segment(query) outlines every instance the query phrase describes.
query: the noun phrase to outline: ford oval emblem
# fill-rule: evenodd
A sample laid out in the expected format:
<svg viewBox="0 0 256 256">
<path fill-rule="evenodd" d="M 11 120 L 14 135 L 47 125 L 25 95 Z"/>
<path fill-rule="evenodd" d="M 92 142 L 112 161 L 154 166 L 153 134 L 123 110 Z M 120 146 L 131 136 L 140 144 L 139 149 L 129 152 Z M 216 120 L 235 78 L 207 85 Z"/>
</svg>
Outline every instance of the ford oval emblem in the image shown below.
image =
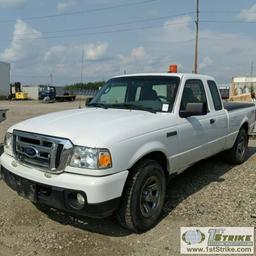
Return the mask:
<svg viewBox="0 0 256 256">
<path fill-rule="evenodd" d="M 37 156 L 38 154 L 38 150 L 32 147 L 26 147 L 22 149 L 24 150 L 23 151 L 28 157 L 33 158 Z"/>
</svg>

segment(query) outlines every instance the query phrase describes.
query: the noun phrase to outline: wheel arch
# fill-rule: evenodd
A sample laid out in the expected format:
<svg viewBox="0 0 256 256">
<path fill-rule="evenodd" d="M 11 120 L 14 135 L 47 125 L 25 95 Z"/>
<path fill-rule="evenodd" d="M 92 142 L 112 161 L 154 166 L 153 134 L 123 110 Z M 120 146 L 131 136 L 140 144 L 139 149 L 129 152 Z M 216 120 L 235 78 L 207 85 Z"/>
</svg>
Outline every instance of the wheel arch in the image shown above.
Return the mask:
<svg viewBox="0 0 256 256">
<path fill-rule="evenodd" d="M 248 121 L 244 121 L 242 125 L 241 126 L 240 130 L 243 129 L 245 129 L 248 135 L 249 129 L 249 125 Z"/>
<path fill-rule="evenodd" d="M 250 127 L 249 126 L 249 122 L 247 121 L 245 121 L 242 125 L 240 129 L 241 131 L 241 129 L 245 129 L 245 130 L 247 134 L 247 144 L 249 140 L 249 131 Z"/>
<path fill-rule="evenodd" d="M 141 161 L 145 160 L 146 159 L 153 160 L 160 164 L 162 167 L 164 171 L 167 180 L 170 174 L 170 170 L 168 158 L 164 152 L 160 150 L 155 150 L 153 151 L 147 152 L 145 153 L 135 161 L 133 163 L 130 167 L 129 169 L 131 169 Z"/>
</svg>

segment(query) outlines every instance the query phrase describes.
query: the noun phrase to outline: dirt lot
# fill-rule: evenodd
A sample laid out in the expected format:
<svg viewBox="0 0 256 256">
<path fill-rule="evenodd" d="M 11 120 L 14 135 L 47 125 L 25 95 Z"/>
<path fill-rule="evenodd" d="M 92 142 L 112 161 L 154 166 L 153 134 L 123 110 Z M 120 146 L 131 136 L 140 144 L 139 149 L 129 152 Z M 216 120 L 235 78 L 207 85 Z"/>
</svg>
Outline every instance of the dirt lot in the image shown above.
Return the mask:
<svg viewBox="0 0 256 256">
<path fill-rule="evenodd" d="M 95 220 L 83 218 L 79 219 L 69 216 L 57 211 L 42 212 L 28 201 L 19 197 L 1 181 L 0 186 L 0 255 L 6 256 L 13 255 L 57 255 L 151 255 L 179 255 L 179 227 L 184 226 L 256 226 L 256 141 L 250 141 L 249 151 L 246 162 L 240 166 L 232 166 L 224 163 L 217 157 L 199 163 L 178 177 L 171 181 L 168 187 L 167 199 L 163 218 L 155 228 L 144 234 L 140 235 L 132 234 L 119 227 L 114 218 L 110 218 L 102 220 Z M 45 113 L 78 107 L 78 102 L 68 103 L 42 104 L 35 102 L 0 102 L 0 108 L 9 108 L 8 119 L 0 125 L 0 138 L 2 143 L 7 128 L 19 121 Z"/>
</svg>

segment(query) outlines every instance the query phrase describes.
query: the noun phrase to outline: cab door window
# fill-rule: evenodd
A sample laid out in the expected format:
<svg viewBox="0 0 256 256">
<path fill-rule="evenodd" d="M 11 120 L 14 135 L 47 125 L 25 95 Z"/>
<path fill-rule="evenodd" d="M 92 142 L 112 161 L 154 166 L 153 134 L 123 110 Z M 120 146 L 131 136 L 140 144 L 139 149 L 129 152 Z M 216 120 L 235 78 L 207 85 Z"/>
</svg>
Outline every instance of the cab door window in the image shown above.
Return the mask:
<svg viewBox="0 0 256 256">
<path fill-rule="evenodd" d="M 182 98 L 180 110 L 183 111 L 185 111 L 188 103 L 205 103 L 207 107 L 207 100 L 205 91 L 204 86 L 202 81 L 198 79 L 190 79 L 192 80 L 187 80 L 185 84 L 183 93 Z"/>
</svg>

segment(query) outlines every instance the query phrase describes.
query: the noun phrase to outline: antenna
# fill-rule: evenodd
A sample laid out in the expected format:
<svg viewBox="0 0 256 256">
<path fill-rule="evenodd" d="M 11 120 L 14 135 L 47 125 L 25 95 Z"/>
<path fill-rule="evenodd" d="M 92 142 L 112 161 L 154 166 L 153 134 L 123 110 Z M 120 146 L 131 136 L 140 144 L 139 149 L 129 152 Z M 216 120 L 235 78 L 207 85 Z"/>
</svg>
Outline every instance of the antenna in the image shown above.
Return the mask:
<svg viewBox="0 0 256 256">
<path fill-rule="evenodd" d="M 196 26 L 196 33 L 195 48 L 194 65 L 194 73 L 197 74 L 198 72 L 198 52 L 199 36 L 199 0 L 196 0 L 196 18 L 195 22 Z"/>
<path fill-rule="evenodd" d="M 83 75 L 84 61 L 84 47 L 82 50 L 82 54 L 81 67 L 81 77 L 80 82 L 83 83 Z"/>
</svg>

